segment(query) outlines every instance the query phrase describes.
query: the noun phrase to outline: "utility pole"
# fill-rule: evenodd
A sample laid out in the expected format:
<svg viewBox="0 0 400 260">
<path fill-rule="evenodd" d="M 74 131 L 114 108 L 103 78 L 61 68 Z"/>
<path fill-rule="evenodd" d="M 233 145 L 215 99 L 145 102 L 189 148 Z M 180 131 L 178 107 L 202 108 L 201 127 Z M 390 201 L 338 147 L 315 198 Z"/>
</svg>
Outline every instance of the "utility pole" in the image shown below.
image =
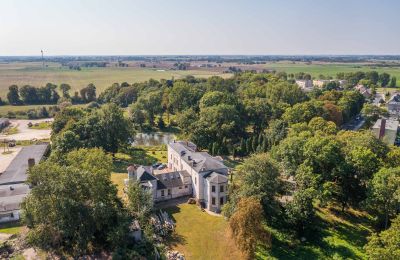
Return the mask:
<svg viewBox="0 0 400 260">
<path fill-rule="evenodd" d="M 42 51 L 41 49 L 42 60 L 42 64 L 43 70 L 45 68 L 44 59 L 43 49 Z"/>
</svg>

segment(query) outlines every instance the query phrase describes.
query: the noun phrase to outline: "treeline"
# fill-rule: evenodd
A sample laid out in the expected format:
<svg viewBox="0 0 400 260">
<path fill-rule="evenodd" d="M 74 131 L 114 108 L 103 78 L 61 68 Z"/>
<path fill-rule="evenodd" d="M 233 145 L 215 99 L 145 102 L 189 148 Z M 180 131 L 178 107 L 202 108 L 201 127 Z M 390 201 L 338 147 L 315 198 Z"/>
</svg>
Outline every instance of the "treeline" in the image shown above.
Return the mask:
<svg viewBox="0 0 400 260">
<path fill-rule="evenodd" d="M 96 89 L 95 85 L 91 83 L 87 86 L 83 88 L 78 92 L 76 91 L 72 97 L 69 93 L 71 87 L 70 85 L 63 83 L 58 86 L 52 83 L 48 83 L 43 87 L 37 87 L 26 85 L 19 87 L 16 85 L 11 85 L 7 94 L 7 100 L 10 105 L 24 105 L 47 104 L 56 104 L 62 102 L 70 102 L 74 104 L 88 103 L 96 100 Z M 62 92 L 60 97 L 59 92 Z M 0 102 L 1 103 L 5 104 L 5 102 Z"/>
<path fill-rule="evenodd" d="M 396 87 L 397 85 L 397 80 L 395 76 L 390 77 L 392 76 L 391 75 L 385 72 L 379 74 L 379 73 L 375 71 L 371 71 L 367 72 L 358 71 L 358 72 L 341 73 L 337 73 L 337 79 L 341 79 L 346 80 L 348 81 L 347 85 L 352 86 L 356 85 L 357 84 L 362 84 L 367 86 L 368 87 L 375 87 L 379 86 L 384 87 Z"/>
</svg>

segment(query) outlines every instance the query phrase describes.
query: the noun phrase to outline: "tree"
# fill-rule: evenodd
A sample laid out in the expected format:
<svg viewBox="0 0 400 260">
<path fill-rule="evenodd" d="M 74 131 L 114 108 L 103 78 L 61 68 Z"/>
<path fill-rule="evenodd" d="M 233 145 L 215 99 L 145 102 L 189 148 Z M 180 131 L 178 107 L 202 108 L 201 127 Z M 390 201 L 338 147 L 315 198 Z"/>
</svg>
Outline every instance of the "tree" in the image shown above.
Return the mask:
<svg viewBox="0 0 400 260">
<path fill-rule="evenodd" d="M 96 88 L 94 84 L 92 83 L 90 83 L 86 88 L 86 93 L 85 98 L 86 96 L 86 102 L 91 102 L 96 100 Z"/>
<path fill-rule="evenodd" d="M 138 219 L 142 223 L 146 222 L 150 215 L 153 209 L 153 201 L 152 194 L 151 190 L 146 189 L 141 186 L 137 181 L 130 181 L 127 189 L 128 209 L 131 215 L 136 219 Z"/>
<path fill-rule="evenodd" d="M 169 94 L 169 103 L 172 109 L 176 112 L 180 112 L 186 109 L 191 108 L 197 108 L 199 100 L 200 100 L 203 94 L 203 90 L 198 86 L 184 82 L 179 81 L 174 83 L 174 85 Z"/>
<path fill-rule="evenodd" d="M 379 82 L 380 82 L 382 87 L 386 87 L 389 84 L 390 80 L 390 76 L 389 74 L 384 72 L 385 73 L 381 73 L 379 76 Z"/>
<path fill-rule="evenodd" d="M 117 152 L 119 147 L 127 145 L 133 134 L 129 121 L 124 117 L 123 112 L 116 104 L 106 104 L 99 109 L 94 111 L 95 115 L 97 113 L 100 119 L 99 124 L 99 129 L 93 131 L 100 136 L 97 137 L 101 140 L 100 146 L 105 150 L 113 153 Z"/>
<path fill-rule="evenodd" d="M 400 259 L 400 215 L 398 215 L 393 221 L 390 228 L 376 235 L 376 233 L 369 237 L 368 242 L 365 246 L 365 249 L 369 259 L 380 259 L 385 260 Z"/>
<path fill-rule="evenodd" d="M 237 209 L 231 217 L 229 221 L 229 225 L 233 236 L 238 247 L 244 254 L 247 259 L 254 259 L 254 256 L 258 243 L 262 242 L 264 246 L 265 245 L 270 245 L 271 241 L 271 236 L 263 227 L 263 212 L 262 207 L 258 199 L 253 197 L 247 198 L 241 198 L 237 206 Z"/>
<path fill-rule="evenodd" d="M 375 122 L 378 118 L 382 117 L 386 117 L 389 116 L 387 109 L 379 107 L 375 105 L 371 104 L 364 104 L 363 108 L 361 111 L 361 113 L 368 123 L 370 123 Z"/>
<path fill-rule="evenodd" d="M 283 115 L 282 118 L 290 124 L 298 123 L 303 122 L 307 122 L 307 123 L 313 118 L 317 116 L 323 116 L 324 114 L 323 107 L 322 109 L 323 104 L 319 102 L 311 101 L 307 101 L 309 102 L 305 102 L 297 104 L 292 107 L 287 109 Z"/>
<path fill-rule="evenodd" d="M 126 219 L 126 213 L 122 207 L 122 203 L 117 196 L 117 190 L 110 180 L 110 175 L 112 167 L 112 158 L 99 149 L 82 149 L 66 155 L 66 164 L 62 165 L 49 161 L 44 162 L 31 168 L 28 177 L 28 182 L 33 188 L 21 206 L 24 221 L 29 228 L 27 240 L 30 244 L 47 250 L 50 249 L 65 252 L 76 258 L 85 254 L 89 254 L 96 250 L 107 248 L 112 249 L 125 241 L 129 223 Z"/>
<path fill-rule="evenodd" d="M 261 153 L 259 154 L 254 154 L 243 162 L 236 175 L 240 186 L 239 193 L 241 197 L 255 197 L 259 199 L 267 212 L 271 212 L 275 205 L 275 196 L 279 189 L 281 184 L 279 178 L 279 171 L 277 163 L 266 153 Z"/>
<path fill-rule="evenodd" d="M 367 204 L 371 209 L 379 213 L 384 224 L 385 229 L 387 229 L 389 222 L 389 218 L 395 215 L 400 206 L 400 168 L 382 168 L 376 173 L 374 175 L 370 183 Z"/>
<path fill-rule="evenodd" d="M 130 112 L 130 117 L 133 123 L 137 125 L 139 125 L 140 128 L 142 128 L 144 123 L 145 123 L 145 115 L 142 110 L 138 109 L 136 109 L 132 108 Z"/>
<path fill-rule="evenodd" d="M 391 88 L 395 88 L 397 85 L 397 78 L 393 76 L 392 77 L 389 85 Z"/>
<path fill-rule="evenodd" d="M 68 84 L 62 83 L 59 87 L 62 92 L 62 94 L 64 98 L 68 98 L 70 97 L 69 92 L 69 91 L 71 88 L 72 87 Z"/>
<path fill-rule="evenodd" d="M 387 154 L 385 161 L 386 165 L 386 167 L 390 168 L 391 167 L 400 167 L 400 148 L 396 146 L 392 146 L 391 145 L 390 150 Z"/>
<path fill-rule="evenodd" d="M 20 105 L 22 103 L 20 99 L 18 87 L 17 85 L 11 85 L 9 88 L 9 93 L 8 91 L 7 97 L 9 104 L 14 105 Z"/>
<path fill-rule="evenodd" d="M 313 204 L 313 200 L 317 194 L 313 188 L 308 188 L 304 189 L 300 189 L 294 192 L 293 199 L 285 205 L 285 212 L 287 217 L 287 221 L 295 228 L 299 235 L 302 235 L 308 228 L 312 227 L 313 223 L 314 223 L 315 211 Z"/>
</svg>

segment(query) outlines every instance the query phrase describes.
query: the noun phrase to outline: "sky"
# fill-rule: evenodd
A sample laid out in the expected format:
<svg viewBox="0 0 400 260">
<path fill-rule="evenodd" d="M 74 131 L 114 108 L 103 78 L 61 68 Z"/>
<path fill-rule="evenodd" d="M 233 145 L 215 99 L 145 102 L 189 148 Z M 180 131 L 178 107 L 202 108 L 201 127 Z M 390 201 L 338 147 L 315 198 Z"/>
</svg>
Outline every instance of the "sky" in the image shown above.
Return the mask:
<svg viewBox="0 0 400 260">
<path fill-rule="evenodd" d="M 0 56 L 29 55 L 39 55 L 42 48 L 46 55 L 215 55 L 316 55 L 320 54 L 333 55 L 370 54 L 400 54 L 400 0 L 394 0 L 163 0 L 0 0 Z"/>
</svg>

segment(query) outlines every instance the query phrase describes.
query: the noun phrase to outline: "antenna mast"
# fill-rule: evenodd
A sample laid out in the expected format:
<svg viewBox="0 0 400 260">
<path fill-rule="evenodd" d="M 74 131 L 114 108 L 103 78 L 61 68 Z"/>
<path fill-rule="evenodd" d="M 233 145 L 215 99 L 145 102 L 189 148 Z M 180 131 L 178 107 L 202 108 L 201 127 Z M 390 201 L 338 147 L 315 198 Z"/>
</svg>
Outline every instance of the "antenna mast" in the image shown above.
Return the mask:
<svg viewBox="0 0 400 260">
<path fill-rule="evenodd" d="M 43 70 L 45 68 L 44 59 L 43 49 L 42 51 L 41 49 L 42 60 L 42 64 Z"/>
</svg>

